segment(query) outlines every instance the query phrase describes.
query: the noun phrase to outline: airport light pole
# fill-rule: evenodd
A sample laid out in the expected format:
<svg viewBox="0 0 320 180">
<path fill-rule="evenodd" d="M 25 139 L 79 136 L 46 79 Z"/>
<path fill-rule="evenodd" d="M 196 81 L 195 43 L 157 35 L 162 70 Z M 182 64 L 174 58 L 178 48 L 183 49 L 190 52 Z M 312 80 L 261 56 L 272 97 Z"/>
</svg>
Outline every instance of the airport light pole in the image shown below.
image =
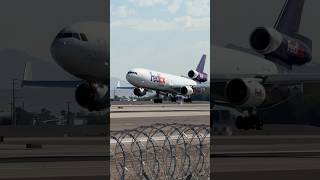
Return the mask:
<svg viewBox="0 0 320 180">
<path fill-rule="evenodd" d="M 17 81 L 17 79 L 13 79 L 12 82 L 12 100 L 11 107 L 12 105 L 11 109 L 12 113 L 11 111 L 12 117 L 12 123 L 15 127 L 17 124 L 16 120 L 15 103 L 16 99 L 15 94 L 15 81 Z"/>
<path fill-rule="evenodd" d="M 66 102 L 67 108 L 67 116 L 66 114 L 67 118 L 67 122 L 70 127 L 72 124 L 70 120 L 70 103 L 72 102 L 68 101 Z"/>
</svg>

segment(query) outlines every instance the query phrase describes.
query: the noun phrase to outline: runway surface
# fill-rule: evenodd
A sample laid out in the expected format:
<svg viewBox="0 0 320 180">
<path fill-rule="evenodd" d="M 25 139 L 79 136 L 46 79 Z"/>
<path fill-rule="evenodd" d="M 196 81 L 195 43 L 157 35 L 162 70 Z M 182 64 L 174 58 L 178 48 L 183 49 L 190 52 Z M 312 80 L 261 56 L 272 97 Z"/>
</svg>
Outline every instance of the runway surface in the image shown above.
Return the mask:
<svg viewBox="0 0 320 180">
<path fill-rule="evenodd" d="M 248 135 L 224 137 L 218 136 L 211 137 L 211 144 L 214 150 L 211 156 L 212 163 L 210 168 L 215 180 L 246 179 L 256 179 L 260 180 L 269 179 L 320 179 L 320 135 L 316 135 L 317 129 L 313 128 L 313 135 L 271 135 L 273 130 L 268 130 L 266 135 Z M 106 150 L 106 139 L 102 137 L 70 138 L 66 137 L 54 138 L 39 137 L 29 138 L 18 138 L 5 138 L 5 142 L 0 144 L 0 179 L 75 179 L 79 180 L 86 179 L 107 179 L 109 170 L 107 159 L 108 150 Z M 210 124 L 208 104 L 195 104 L 129 105 L 112 105 L 111 112 L 110 127 L 112 131 L 136 128 L 136 127 L 160 123 L 203 124 Z M 26 149 L 25 143 L 43 144 L 42 148 Z M 286 128 L 282 124 L 279 129 Z"/>
<path fill-rule="evenodd" d="M 298 179 L 320 179 L 320 136 L 316 135 L 304 136 L 293 136 L 287 135 L 285 136 L 248 136 L 226 137 L 212 137 L 213 153 L 211 156 L 211 168 L 214 178 L 219 180 L 240 179 L 289 179 L 293 180 Z"/>
<path fill-rule="evenodd" d="M 46 180 L 51 179 L 75 179 L 79 180 L 86 179 L 107 179 L 109 176 L 109 165 L 107 161 L 109 152 L 109 148 L 106 144 L 107 139 L 103 137 L 86 137 L 82 138 L 62 137 L 22 137 L 6 138 L 5 136 L 4 142 L 0 144 L 0 179 L 42 179 Z M 209 124 L 209 104 L 169 104 L 155 105 L 151 104 L 147 105 L 128 105 L 122 105 L 112 106 L 111 111 L 111 123 L 110 121 L 111 130 L 119 130 L 135 128 L 139 126 L 157 123 L 184 123 Z M 27 143 L 37 145 L 43 145 L 39 148 L 26 148 Z"/>
<path fill-rule="evenodd" d="M 149 125 L 157 123 L 171 123 L 194 124 L 210 124 L 210 110 L 209 112 L 210 104 L 192 104 L 163 104 L 157 105 L 153 104 L 145 105 L 114 105 L 111 107 L 110 120 L 110 129 L 114 131 L 119 130 L 134 128 L 141 126 Z"/>
<path fill-rule="evenodd" d="M 5 138 L 3 142 L 0 145 L 0 179 L 53 179 L 57 178 L 62 179 L 106 179 L 108 174 L 107 168 L 108 162 L 107 164 L 108 153 L 105 138 L 99 137 L 75 138 L 66 138 L 62 137 L 56 138 L 41 138 L 35 137 L 33 138 Z M 35 148 L 27 148 L 26 144 L 32 144 Z"/>
</svg>

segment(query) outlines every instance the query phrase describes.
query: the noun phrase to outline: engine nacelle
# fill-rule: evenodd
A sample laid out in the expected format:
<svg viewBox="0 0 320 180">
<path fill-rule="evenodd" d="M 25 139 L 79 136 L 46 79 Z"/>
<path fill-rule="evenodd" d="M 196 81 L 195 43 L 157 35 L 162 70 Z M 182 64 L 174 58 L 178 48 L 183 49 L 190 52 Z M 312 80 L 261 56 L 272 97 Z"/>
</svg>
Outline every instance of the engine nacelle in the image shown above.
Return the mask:
<svg viewBox="0 0 320 180">
<path fill-rule="evenodd" d="M 188 77 L 194 80 L 201 82 L 206 82 L 208 77 L 209 76 L 205 73 L 201 73 L 194 70 L 190 70 L 188 73 Z"/>
<path fill-rule="evenodd" d="M 83 83 L 76 88 L 75 95 L 76 100 L 79 105 L 89 110 L 90 111 L 99 111 L 107 108 L 109 105 L 108 89 L 108 87 L 104 85 L 102 86 L 97 84 L 91 85 L 87 83 Z"/>
<path fill-rule="evenodd" d="M 194 70 L 190 70 L 188 73 L 188 77 L 192 79 L 196 78 L 199 74 L 198 72 Z"/>
<path fill-rule="evenodd" d="M 133 91 L 136 96 L 140 97 L 146 95 L 147 91 L 145 89 L 141 88 L 135 88 L 134 91 Z"/>
<path fill-rule="evenodd" d="M 266 58 L 271 57 L 274 59 L 280 60 L 289 65 L 302 65 L 311 61 L 312 57 L 312 41 L 305 37 L 297 34 L 293 37 L 283 34 L 272 28 L 262 27 L 257 27 L 252 33 L 250 37 L 250 44 L 253 49 L 257 52 L 266 56 Z"/>
<path fill-rule="evenodd" d="M 232 103 L 241 108 L 259 107 L 259 106 L 263 104 L 266 99 L 266 92 L 265 88 L 261 84 L 258 79 L 234 79 L 230 81 L 229 81 L 225 89 L 225 95 L 230 103 Z"/>
<path fill-rule="evenodd" d="M 189 86 L 185 86 L 181 88 L 181 94 L 186 95 L 192 95 L 194 92 L 193 88 Z"/>
</svg>

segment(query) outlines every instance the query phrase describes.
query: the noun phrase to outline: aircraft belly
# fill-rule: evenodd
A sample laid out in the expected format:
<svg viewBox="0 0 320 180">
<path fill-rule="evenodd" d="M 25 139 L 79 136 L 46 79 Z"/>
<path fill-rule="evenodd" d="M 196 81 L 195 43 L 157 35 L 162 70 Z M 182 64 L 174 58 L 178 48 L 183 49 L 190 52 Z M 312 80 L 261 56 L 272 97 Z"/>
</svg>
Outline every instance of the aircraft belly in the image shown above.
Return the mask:
<svg viewBox="0 0 320 180">
<path fill-rule="evenodd" d="M 79 78 L 84 79 L 89 81 L 94 80 L 106 82 L 109 77 L 108 76 L 108 68 L 102 61 L 96 60 L 94 59 L 90 60 L 86 58 L 80 58 L 78 59 L 69 59 L 67 63 L 63 65 L 63 68 L 70 73 Z"/>
</svg>

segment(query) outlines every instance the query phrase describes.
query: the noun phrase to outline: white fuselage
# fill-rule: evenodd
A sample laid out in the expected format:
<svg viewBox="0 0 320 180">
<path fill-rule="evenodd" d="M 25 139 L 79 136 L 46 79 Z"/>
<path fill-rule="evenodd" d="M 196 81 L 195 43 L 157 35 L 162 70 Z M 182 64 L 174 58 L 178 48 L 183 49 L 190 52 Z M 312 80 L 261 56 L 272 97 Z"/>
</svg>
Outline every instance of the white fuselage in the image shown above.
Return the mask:
<svg viewBox="0 0 320 180">
<path fill-rule="evenodd" d="M 61 30 L 54 40 L 51 46 L 51 52 L 52 56 L 59 66 L 61 66 L 63 69 L 77 77 L 85 80 L 89 82 L 96 82 L 106 84 L 108 83 L 109 75 L 109 38 L 108 34 L 109 28 L 107 23 L 87 22 L 89 23 L 80 23 L 72 25 Z"/>
<path fill-rule="evenodd" d="M 164 73 L 159 72 L 146 69 L 138 68 L 139 69 L 134 69 L 129 71 L 126 76 L 127 81 L 134 86 L 138 88 L 142 88 L 171 93 L 177 93 L 178 95 L 180 88 L 188 86 L 192 87 L 197 85 L 197 82 L 191 79 L 185 77 Z"/>
<path fill-rule="evenodd" d="M 214 74 L 250 74 L 263 75 L 278 74 L 279 70 L 276 64 L 270 61 L 260 57 L 247 53 L 231 49 L 219 47 L 220 46 L 213 46 L 212 49 L 213 62 L 211 62 L 211 78 L 214 78 Z"/>
</svg>

